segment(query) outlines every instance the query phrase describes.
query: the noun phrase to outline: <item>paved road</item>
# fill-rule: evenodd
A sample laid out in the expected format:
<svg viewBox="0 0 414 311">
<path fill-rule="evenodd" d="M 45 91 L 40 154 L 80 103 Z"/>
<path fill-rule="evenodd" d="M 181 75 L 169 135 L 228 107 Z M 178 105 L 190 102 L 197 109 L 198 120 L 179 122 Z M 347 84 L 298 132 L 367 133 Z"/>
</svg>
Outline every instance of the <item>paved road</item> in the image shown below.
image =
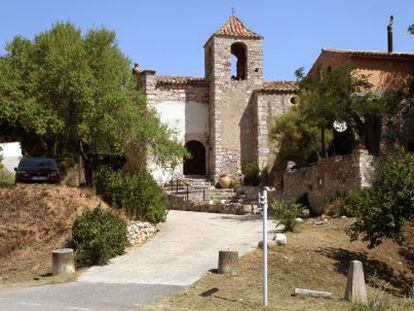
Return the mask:
<svg viewBox="0 0 414 311">
<path fill-rule="evenodd" d="M 259 218 L 254 216 L 243 216 L 175 211 L 170 211 L 167 222 L 160 226 L 160 231 L 156 237 L 142 246 L 129 250 L 125 255 L 115 258 L 109 265 L 100 267 L 93 267 L 83 274 L 77 282 L 73 283 L 24 288 L 14 288 L 0 289 L 0 310 L 15 311 L 37 310 L 42 311 L 61 311 L 76 310 L 80 311 L 139 310 L 138 304 L 145 304 L 158 297 L 182 290 L 186 286 L 190 285 L 210 269 L 217 267 L 218 250 L 229 249 L 238 250 L 241 255 L 249 251 L 255 247 L 260 239 L 262 232 L 261 222 Z"/>
</svg>

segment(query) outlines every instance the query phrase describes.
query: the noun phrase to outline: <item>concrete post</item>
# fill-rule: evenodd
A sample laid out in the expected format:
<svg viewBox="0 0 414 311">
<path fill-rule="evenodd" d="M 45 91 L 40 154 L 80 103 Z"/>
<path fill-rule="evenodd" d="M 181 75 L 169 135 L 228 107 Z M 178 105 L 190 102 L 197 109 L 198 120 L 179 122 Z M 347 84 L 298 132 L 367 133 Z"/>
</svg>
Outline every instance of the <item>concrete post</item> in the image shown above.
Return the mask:
<svg viewBox="0 0 414 311">
<path fill-rule="evenodd" d="M 348 273 L 347 282 L 345 293 L 345 299 L 349 301 L 365 304 L 367 303 L 367 295 L 365 282 L 363 266 L 361 261 L 357 260 L 350 261 Z"/>
<path fill-rule="evenodd" d="M 237 267 L 239 259 L 238 252 L 236 251 L 219 251 L 218 272 L 220 274 L 235 273 L 235 268 Z"/>
<path fill-rule="evenodd" d="M 75 272 L 74 259 L 73 249 L 68 248 L 65 248 L 61 249 L 57 249 L 52 251 L 52 274 L 54 275 L 67 274 Z"/>
</svg>

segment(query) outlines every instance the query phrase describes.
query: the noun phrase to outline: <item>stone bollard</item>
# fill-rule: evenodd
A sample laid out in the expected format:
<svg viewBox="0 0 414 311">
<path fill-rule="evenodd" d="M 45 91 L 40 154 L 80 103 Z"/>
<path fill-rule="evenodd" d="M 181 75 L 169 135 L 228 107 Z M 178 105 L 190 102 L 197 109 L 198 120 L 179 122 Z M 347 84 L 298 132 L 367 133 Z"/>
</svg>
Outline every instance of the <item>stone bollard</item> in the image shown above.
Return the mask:
<svg viewBox="0 0 414 311">
<path fill-rule="evenodd" d="M 62 249 L 56 249 L 52 251 L 52 274 L 55 275 L 59 275 L 73 273 L 75 272 L 74 259 L 73 249 L 68 248 L 64 248 Z"/>
<path fill-rule="evenodd" d="M 357 260 L 350 261 L 347 279 L 347 283 L 345 293 L 345 299 L 349 301 L 365 304 L 368 302 L 365 282 L 363 266 L 361 261 Z"/>
<path fill-rule="evenodd" d="M 235 273 L 235 268 L 237 267 L 239 259 L 237 251 L 219 251 L 218 272 L 220 274 Z"/>
</svg>

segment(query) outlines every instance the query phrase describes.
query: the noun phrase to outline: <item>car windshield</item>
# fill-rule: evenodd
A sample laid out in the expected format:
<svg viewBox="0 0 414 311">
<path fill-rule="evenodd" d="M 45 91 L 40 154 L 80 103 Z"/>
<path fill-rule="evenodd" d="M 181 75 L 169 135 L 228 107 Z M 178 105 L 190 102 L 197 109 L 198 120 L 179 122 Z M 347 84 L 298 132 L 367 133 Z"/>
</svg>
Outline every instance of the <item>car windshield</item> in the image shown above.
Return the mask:
<svg viewBox="0 0 414 311">
<path fill-rule="evenodd" d="M 19 165 L 20 170 L 21 169 L 34 168 L 46 168 L 57 169 L 57 165 L 55 160 L 46 158 L 27 158 L 29 159 L 22 160 Z"/>
</svg>

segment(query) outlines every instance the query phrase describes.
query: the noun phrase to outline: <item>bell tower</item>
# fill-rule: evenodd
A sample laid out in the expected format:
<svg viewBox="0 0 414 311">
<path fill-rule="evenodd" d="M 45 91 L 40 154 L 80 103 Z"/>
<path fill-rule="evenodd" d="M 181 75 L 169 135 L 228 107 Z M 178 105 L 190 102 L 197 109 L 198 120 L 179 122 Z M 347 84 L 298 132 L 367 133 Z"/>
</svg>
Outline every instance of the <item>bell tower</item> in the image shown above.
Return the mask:
<svg viewBox="0 0 414 311">
<path fill-rule="evenodd" d="M 262 88 L 263 81 L 262 76 L 262 45 L 263 37 L 245 27 L 243 23 L 235 16 L 231 16 L 223 26 L 209 38 L 204 46 L 205 52 L 205 74 L 210 86 L 209 94 L 210 98 L 209 108 L 210 112 L 210 168 L 214 179 L 223 174 L 228 174 L 236 178 L 241 172 L 242 164 L 258 161 L 255 157 L 256 127 L 255 129 L 256 104 L 254 90 Z"/>
</svg>

